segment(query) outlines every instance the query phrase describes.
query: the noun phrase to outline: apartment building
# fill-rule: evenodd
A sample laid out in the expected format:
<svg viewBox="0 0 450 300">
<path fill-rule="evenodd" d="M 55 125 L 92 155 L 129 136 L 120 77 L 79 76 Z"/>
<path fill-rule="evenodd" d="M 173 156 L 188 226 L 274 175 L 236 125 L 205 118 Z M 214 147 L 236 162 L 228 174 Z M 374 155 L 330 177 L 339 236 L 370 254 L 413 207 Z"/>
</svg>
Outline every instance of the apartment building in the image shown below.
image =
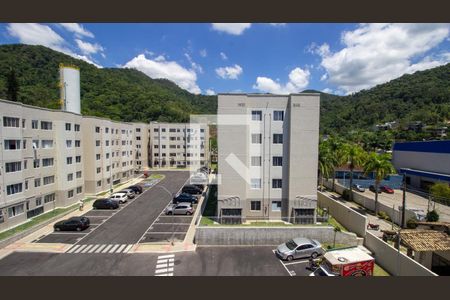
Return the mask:
<svg viewBox="0 0 450 300">
<path fill-rule="evenodd" d="M 149 126 L 149 136 L 150 141 L 149 152 L 149 160 L 150 166 L 154 168 L 175 167 L 187 167 L 198 168 L 208 164 L 209 154 L 209 128 L 207 124 L 185 123 L 167 123 L 151 122 Z"/>
<path fill-rule="evenodd" d="M 21 223 L 34 216 L 55 208 L 67 206 L 84 197 L 82 135 L 81 131 L 82 119 L 80 115 L 73 113 L 34 107 L 15 102 L 0 100 L 0 219 L 0 231 Z"/>
<path fill-rule="evenodd" d="M 133 143 L 135 150 L 135 156 L 134 160 L 135 166 L 136 171 L 143 171 L 147 170 L 149 165 L 148 161 L 149 151 L 148 153 L 149 143 L 149 125 L 144 123 L 132 123 L 134 128 L 134 138 Z"/>
<path fill-rule="evenodd" d="M 253 219 L 272 220 L 283 220 L 296 223 L 310 223 L 315 221 L 316 204 L 319 131 L 320 95 L 312 93 L 279 95 L 261 94 L 218 94 L 218 117 L 217 126 L 218 148 L 218 166 L 220 181 L 218 187 L 218 217 L 221 222 L 240 222 Z"/>
</svg>

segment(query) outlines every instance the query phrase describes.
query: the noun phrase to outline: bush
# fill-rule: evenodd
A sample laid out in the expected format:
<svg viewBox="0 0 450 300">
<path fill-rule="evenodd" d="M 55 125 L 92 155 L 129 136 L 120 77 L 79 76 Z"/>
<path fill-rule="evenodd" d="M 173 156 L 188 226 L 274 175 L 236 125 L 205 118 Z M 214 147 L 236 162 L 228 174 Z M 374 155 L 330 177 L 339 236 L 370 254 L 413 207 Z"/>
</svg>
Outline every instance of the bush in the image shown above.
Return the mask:
<svg viewBox="0 0 450 300">
<path fill-rule="evenodd" d="M 379 211 L 378 213 L 378 217 L 385 220 L 390 221 L 391 221 L 391 219 L 389 215 L 385 212 L 383 211 Z"/>
<path fill-rule="evenodd" d="M 406 226 L 409 229 L 413 229 L 417 228 L 418 224 L 417 226 L 417 219 L 414 217 L 411 218 L 407 221 Z"/>
<path fill-rule="evenodd" d="M 437 222 L 439 219 L 439 215 L 435 210 L 431 210 L 433 211 L 428 212 L 426 216 L 426 220 L 429 222 Z"/>
<path fill-rule="evenodd" d="M 348 190 L 344 190 L 342 196 L 345 200 L 350 200 L 350 191 Z"/>
</svg>

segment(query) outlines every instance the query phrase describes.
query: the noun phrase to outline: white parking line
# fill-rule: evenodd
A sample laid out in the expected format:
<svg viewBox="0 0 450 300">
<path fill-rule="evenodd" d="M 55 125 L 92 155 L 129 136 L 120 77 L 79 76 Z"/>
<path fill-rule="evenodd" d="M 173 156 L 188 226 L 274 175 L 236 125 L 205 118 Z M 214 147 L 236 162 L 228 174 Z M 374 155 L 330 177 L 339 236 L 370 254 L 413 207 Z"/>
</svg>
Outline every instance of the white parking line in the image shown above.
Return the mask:
<svg viewBox="0 0 450 300">
<path fill-rule="evenodd" d="M 303 261 L 299 261 L 286 263 L 283 262 L 283 264 L 287 266 L 289 265 L 293 265 L 303 263 L 307 263 L 310 261 L 301 260 Z"/>
</svg>

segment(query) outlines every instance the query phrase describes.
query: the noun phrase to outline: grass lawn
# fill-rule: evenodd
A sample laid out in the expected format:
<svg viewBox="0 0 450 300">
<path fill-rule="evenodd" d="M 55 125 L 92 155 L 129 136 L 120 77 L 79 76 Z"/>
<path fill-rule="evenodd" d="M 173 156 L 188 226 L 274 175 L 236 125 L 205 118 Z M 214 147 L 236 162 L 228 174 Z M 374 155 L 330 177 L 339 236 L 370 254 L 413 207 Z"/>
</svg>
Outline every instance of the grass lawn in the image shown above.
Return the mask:
<svg viewBox="0 0 450 300">
<path fill-rule="evenodd" d="M 384 269 L 379 266 L 380 265 L 375 264 L 374 269 L 373 277 L 374 276 L 390 276 L 390 274 L 384 270 Z"/>
</svg>

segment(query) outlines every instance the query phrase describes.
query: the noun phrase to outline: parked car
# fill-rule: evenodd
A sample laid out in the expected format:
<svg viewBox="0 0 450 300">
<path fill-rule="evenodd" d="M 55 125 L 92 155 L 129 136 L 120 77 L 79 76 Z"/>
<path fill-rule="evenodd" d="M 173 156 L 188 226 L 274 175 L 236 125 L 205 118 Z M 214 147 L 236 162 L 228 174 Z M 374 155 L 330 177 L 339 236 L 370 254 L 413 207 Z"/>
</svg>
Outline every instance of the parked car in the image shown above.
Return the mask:
<svg viewBox="0 0 450 300">
<path fill-rule="evenodd" d="M 182 188 L 182 193 L 187 193 L 193 195 L 195 195 L 202 194 L 203 190 L 194 185 L 187 185 Z"/>
<path fill-rule="evenodd" d="M 369 190 L 375 193 L 375 186 L 374 185 L 370 185 Z M 381 187 L 378 187 L 378 191 L 376 192 L 381 193 L 382 192 L 380 188 Z"/>
<path fill-rule="evenodd" d="M 354 189 L 360 192 L 365 192 L 365 188 L 364 188 L 359 184 L 354 184 L 353 187 Z"/>
<path fill-rule="evenodd" d="M 175 204 L 183 202 L 194 203 L 194 204 L 198 202 L 198 200 L 196 196 L 190 194 L 184 193 L 182 193 L 177 196 L 173 198 L 173 203 Z"/>
<path fill-rule="evenodd" d="M 90 220 L 86 217 L 71 217 L 71 218 L 64 220 L 58 222 L 54 224 L 54 230 L 57 231 L 81 231 L 87 229 L 90 225 Z"/>
<path fill-rule="evenodd" d="M 310 257 L 314 259 L 323 254 L 324 252 L 321 245 L 318 241 L 307 238 L 297 238 L 289 240 L 289 241 L 278 246 L 275 252 L 278 257 L 284 260 L 292 261 L 294 259 L 301 258 Z"/>
<path fill-rule="evenodd" d="M 144 191 L 143 190 L 142 186 L 138 185 L 131 185 L 133 186 L 129 186 L 128 188 L 133 190 L 135 193 L 136 194 L 140 194 Z"/>
<path fill-rule="evenodd" d="M 133 189 L 127 188 L 122 190 L 118 193 L 126 193 L 126 194 L 129 199 L 133 199 L 135 197 L 135 193 Z"/>
<path fill-rule="evenodd" d="M 203 191 L 205 187 L 205 185 L 201 184 L 192 184 Z"/>
<path fill-rule="evenodd" d="M 173 204 L 166 208 L 165 213 L 167 215 L 192 215 L 194 211 L 194 210 L 191 203 L 179 203 L 177 204 Z"/>
<path fill-rule="evenodd" d="M 119 205 L 120 204 L 124 203 L 128 201 L 128 198 L 127 193 L 123 192 L 119 192 L 110 196 L 110 199 L 113 200 L 118 201 Z"/>
<path fill-rule="evenodd" d="M 119 208 L 119 202 L 111 199 L 97 199 L 93 204 L 93 208 L 96 209 L 115 209 Z"/>
<path fill-rule="evenodd" d="M 394 190 L 391 188 L 387 186 L 380 186 L 380 190 L 383 192 L 390 194 L 394 194 Z"/>
</svg>

